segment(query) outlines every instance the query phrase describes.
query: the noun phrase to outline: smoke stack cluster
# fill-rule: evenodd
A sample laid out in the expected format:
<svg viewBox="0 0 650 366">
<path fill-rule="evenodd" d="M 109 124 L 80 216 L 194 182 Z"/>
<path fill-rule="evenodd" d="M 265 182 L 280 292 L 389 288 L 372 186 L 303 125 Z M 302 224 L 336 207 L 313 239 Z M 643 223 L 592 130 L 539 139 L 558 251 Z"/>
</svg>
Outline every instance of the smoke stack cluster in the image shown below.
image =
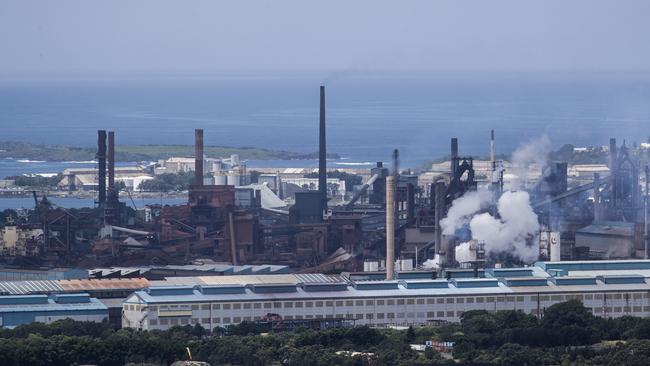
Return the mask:
<svg viewBox="0 0 650 366">
<path fill-rule="evenodd" d="M 394 266 L 395 258 L 394 260 L 395 222 L 395 209 L 394 198 L 395 184 L 394 177 L 390 175 L 386 177 L 386 280 L 394 280 Z"/>
<path fill-rule="evenodd" d="M 98 203 L 100 207 L 104 207 L 106 200 L 106 139 L 107 135 L 105 130 L 98 130 L 98 151 L 96 157 L 98 161 Z"/>
<path fill-rule="evenodd" d="M 203 181 L 204 173 L 203 169 L 204 165 L 203 158 L 204 154 L 203 137 L 203 129 L 196 129 L 195 132 L 195 185 L 199 186 L 203 185 Z"/>
<path fill-rule="evenodd" d="M 326 144 L 326 132 L 325 109 L 325 88 L 322 84 L 320 87 L 320 106 L 319 129 L 319 190 L 323 203 L 323 209 L 327 208 L 327 189 Z"/>
</svg>

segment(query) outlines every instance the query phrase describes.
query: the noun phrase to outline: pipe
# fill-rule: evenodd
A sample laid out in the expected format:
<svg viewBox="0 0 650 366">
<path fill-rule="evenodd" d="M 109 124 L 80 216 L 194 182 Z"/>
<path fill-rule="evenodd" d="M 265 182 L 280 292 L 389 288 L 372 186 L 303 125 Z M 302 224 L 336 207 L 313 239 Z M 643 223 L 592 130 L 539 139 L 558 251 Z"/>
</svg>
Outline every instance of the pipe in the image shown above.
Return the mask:
<svg viewBox="0 0 650 366">
<path fill-rule="evenodd" d="M 355 194 L 352 198 L 346 205 L 350 209 L 362 195 L 367 191 L 370 186 L 374 184 L 375 181 L 379 178 L 379 174 L 374 174 L 366 183 L 362 185 L 362 186 Z"/>
<path fill-rule="evenodd" d="M 203 163 L 204 150 L 203 141 L 203 129 L 196 129 L 195 132 L 195 180 L 194 184 L 198 186 L 203 186 L 203 179 L 204 175 L 203 168 L 204 164 Z"/>
<path fill-rule="evenodd" d="M 233 266 L 238 266 L 238 261 L 237 257 L 235 235 L 234 222 L 233 213 L 231 210 L 229 213 L 229 220 L 230 242 L 232 262 Z"/>
<path fill-rule="evenodd" d="M 98 203 L 100 207 L 103 207 L 106 201 L 106 130 L 98 130 L 98 151 L 96 157 L 98 161 Z"/>
<path fill-rule="evenodd" d="M 489 155 L 490 157 L 490 161 L 493 162 L 495 161 L 495 153 L 494 148 L 495 142 L 494 131 L 492 128 L 491 132 L 490 147 Z"/>
<path fill-rule="evenodd" d="M 114 132 L 109 130 L 108 135 L 108 155 L 107 159 L 108 167 L 108 187 L 110 191 L 113 191 L 115 187 L 115 147 Z"/>
<path fill-rule="evenodd" d="M 394 280 L 394 266 L 395 258 L 394 247 L 395 235 L 394 214 L 395 210 L 394 201 L 394 192 L 395 188 L 393 175 L 386 177 L 386 280 Z"/>
<path fill-rule="evenodd" d="M 326 154 L 326 126 L 325 103 L 325 88 L 322 84 L 320 87 L 320 105 L 319 128 L 319 176 L 318 174 L 319 182 L 319 191 L 321 196 L 323 209 L 327 208 L 327 177 Z"/>
</svg>

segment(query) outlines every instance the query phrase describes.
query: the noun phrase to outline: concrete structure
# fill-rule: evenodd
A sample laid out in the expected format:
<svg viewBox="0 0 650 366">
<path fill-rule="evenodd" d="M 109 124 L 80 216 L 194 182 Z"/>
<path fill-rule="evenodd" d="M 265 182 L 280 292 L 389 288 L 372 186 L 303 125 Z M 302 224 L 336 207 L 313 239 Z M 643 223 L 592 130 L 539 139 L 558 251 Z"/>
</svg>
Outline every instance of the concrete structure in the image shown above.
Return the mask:
<svg viewBox="0 0 650 366">
<path fill-rule="evenodd" d="M 478 274 L 482 278 L 463 278 L 461 272 L 450 276 L 450 280 L 415 278 L 398 273 L 394 281 L 376 280 L 351 280 L 338 276 L 308 275 L 313 277 L 298 278 L 293 275 L 241 276 L 237 279 L 226 277 L 212 277 L 220 281 L 208 283 L 183 277 L 183 282 L 172 281 L 133 294 L 125 300 L 123 326 L 144 329 L 167 329 L 174 325 L 199 324 L 207 329 L 241 322 L 260 320 L 269 313 L 278 314 L 285 319 L 322 319 L 331 318 L 354 319 L 357 325 L 366 324 L 376 326 L 424 324 L 438 321 L 459 322 L 462 312 L 472 310 L 520 310 L 540 317 L 550 305 L 572 299 L 580 299 L 594 315 L 606 317 L 635 316 L 650 316 L 650 285 L 646 282 L 650 276 L 650 260 L 635 261 L 539 262 L 534 267 L 493 269 L 477 272 L 465 270 L 469 275 Z"/>
<path fill-rule="evenodd" d="M 5 227 L 0 230 L 0 256 L 34 256 L 38 255 L 40 251 L 39 247 L 43 240 L 43 229 L 26 229 L 18 227 L 8 222 Z"/>
<path fill-rule="evenodd" d="M 88 294 L 82 293 L 74 294 L 62 294 L 50 296 L 44 295 L 30 295 L 0 296 L 0 326 L 12 328 L 19 325 L 35 322 L 40 322 L 48 324 L 61 319 L 69 318 L 80 321 L 88 321 L 101 322 L 108 319 L 108 311 L 107 307 L 95 298 L 91 298 Z"/>
</svg>

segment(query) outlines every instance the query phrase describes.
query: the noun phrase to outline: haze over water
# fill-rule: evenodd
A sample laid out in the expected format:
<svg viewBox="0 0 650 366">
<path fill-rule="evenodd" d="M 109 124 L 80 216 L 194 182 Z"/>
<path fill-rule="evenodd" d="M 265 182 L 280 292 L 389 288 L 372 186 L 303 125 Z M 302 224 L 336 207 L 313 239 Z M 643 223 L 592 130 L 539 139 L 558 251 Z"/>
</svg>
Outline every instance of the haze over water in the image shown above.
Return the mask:
<svg viewBox="0 0 650 366">
<path fill-rule="evenodd" d="M 62 81 L 7 83 L 0 87 L 0 139 L 78 146 L 95 146 L 97 129 L 116 130 L 118 144 L 193 144 L 193 128 L 205 128 L 205 144 L 212 145 L 260 147 L 302 152 L 317 151 L 318 84 L 325 83 L 327 95 L 328 151 L 346 157 L 338 163 L 389 161 L 392 149 L 400 149 L 402 166 L 416 166 L 449 153 L 449 137 L 459 137 L 461 153 L 486 156 L 490 129 L 496 129 L 497 153 L 509 153 L 525 140 L 547 133 L 556 148 L 568 142 L 578 146 L 605 145 L 609 137 L 639 142 L 648 140 L 650 129 L 650 79 L 647 74 L 609 74 L 523 73 L 490 73 L 338 75 L 323 79 L 304 75 L 239 78 L 118 79 L 110 81 Z"/>
</svg>

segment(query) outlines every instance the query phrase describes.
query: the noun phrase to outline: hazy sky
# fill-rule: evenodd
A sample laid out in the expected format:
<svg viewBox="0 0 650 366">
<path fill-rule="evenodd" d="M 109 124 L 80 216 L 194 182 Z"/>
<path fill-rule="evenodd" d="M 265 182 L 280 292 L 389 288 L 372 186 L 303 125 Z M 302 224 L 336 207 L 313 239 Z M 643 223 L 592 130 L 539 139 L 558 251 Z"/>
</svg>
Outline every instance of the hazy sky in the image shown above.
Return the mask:
<svg viewBox="0 0 650 366">
<path fill-rule="evenodd" d="M 521 0 L 434 1 L 381 1 L 377 0 L 311 1 L 260 1 L 244 0 L 222 1 L 179 1 L 1 0 L 0 5 L 0 72 L 6 76 L 38 73 L 97 72 L 169 72 L 192 73 L 239 70 L 319 70 L 524 69 L 646 69 L 650 66 L 650 0 L 525 1 Z"/>
</svg>

